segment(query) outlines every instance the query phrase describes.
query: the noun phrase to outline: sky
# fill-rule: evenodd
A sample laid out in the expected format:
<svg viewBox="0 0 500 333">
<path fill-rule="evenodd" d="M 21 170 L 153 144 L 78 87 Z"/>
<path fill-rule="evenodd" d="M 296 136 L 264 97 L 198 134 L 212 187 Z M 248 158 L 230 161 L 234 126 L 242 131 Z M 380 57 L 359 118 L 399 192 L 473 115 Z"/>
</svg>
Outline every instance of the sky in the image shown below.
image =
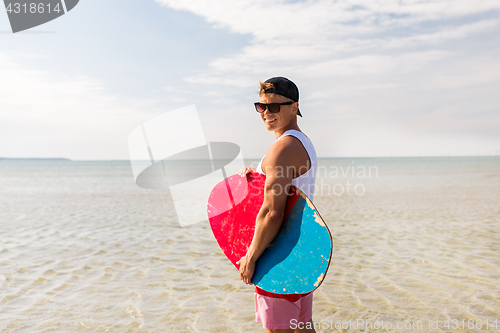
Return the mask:
<svg viewBox="0 0 500 333">
<path fill-rule="evenodd" d="M 23 32 L 12 34 L 6 11 L 0 10 L 0 157 L 61 157 L 76 160 L 125 160 L 129 158 L 128 137 L 133 130 L 150 119 L 185 106 L 196 105 L 206 140 L 232 142 L 240 146 L 244 158 L 261 158 L 275 139 L 274 133 L 267 131 L 253 105 L 258 99 L 258 82 L 274 76 L 285 76 L 296 83 L 300 91 L 300 108 L 304 117 L 298 120 L 299 128 L 314 141 L 318 157 L 435 156 L 500 155 L 500 2 L 487 0 L 476 2 L 460 0 L 407 1 L 403 0 L 308 0 L 304 1 L 154 0 L 81 0 L 73 10 L 55 20 Z"/>
</svg>

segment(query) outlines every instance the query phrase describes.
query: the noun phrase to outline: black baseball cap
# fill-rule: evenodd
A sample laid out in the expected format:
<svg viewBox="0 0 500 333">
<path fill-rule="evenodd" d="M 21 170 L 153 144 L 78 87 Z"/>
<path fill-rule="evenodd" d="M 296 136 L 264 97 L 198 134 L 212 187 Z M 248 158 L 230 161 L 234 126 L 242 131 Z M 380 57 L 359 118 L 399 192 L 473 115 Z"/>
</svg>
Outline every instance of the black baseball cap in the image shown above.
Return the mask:
<svg viewBox="0 0 500 333">
<path fill-rule="evenodd" d="M 284 77 L 274 77 L 265 81 L 264 83 L 270 83 L 274 85 L 274 88 L 266 89 L 263 93 L 272 93 L 280 95 L 290 99 L 294 102 L 299 102 L 299 92 L 297 86 L 293 82 L 288 79 Z M 302 116 L 299 109 L 297 115 Z"/>
</svg>

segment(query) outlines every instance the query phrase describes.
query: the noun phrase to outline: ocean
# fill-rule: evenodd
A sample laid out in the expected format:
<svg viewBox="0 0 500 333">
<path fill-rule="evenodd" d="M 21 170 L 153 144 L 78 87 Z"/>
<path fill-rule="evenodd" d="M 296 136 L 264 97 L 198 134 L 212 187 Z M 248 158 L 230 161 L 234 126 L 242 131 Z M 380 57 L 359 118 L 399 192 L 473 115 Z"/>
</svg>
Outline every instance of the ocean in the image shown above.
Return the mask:
<svg viewBox="0 0 500 333">
<path fill-rule="evenodd" d="M 0 332 L 263 332 L 261 324 L 255 322 L 253 288 L 242 283 L 237 272 L 218 247 L 207 222 L 180 227 L 169 190 L 146 190 L 135 185 L 130 161 L 0 160 Z M 323 283 L 314 293 L 313 319 L 319 332 L 499 332 L 500 326 L 500 157 L 411 157 L 405 158 L 340 158 L 320 159 L 314 203 L 331 230 L 335 247 L 329 271 Z M 247 166 L 257 166 L 257 160 L 246 160 Z"/>
</svg>

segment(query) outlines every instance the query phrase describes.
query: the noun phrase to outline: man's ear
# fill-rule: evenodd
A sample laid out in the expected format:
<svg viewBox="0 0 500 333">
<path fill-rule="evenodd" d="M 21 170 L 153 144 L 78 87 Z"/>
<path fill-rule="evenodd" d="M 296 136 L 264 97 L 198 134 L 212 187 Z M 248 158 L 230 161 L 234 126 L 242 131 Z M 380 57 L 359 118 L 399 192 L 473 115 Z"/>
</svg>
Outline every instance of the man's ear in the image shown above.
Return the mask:
<svg viewBox="0 0 500 333">
<path fill-rule="evenodd" d="M 292 104 L 292 110 L 294 111 L 295 115 L 298 115 L 299 104 L 300 103 L 296 102 Z"/>
</svg>

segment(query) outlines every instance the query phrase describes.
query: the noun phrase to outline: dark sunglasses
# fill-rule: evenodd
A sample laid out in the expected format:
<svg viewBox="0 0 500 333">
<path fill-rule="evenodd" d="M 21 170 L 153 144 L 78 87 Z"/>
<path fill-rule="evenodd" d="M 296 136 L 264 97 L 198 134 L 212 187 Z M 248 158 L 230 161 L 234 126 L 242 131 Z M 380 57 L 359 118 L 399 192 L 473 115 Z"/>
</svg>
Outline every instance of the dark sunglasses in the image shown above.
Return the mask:
<svg viewBox="0 0 500 333">
<path fill-rule="evenodd" d="M 256 111 L 260 113 L 266 112 L 265 111 L 267 107 L 270 113 L 278 113 L 280 110 L 280 106 L 283 105 L 289 105 L 294 103 L 296 102 L 290 101 L 289 102 L 279 103 L 274 103 L 266 104 L 258 102 L 254 103 Z"/>
</svg>

